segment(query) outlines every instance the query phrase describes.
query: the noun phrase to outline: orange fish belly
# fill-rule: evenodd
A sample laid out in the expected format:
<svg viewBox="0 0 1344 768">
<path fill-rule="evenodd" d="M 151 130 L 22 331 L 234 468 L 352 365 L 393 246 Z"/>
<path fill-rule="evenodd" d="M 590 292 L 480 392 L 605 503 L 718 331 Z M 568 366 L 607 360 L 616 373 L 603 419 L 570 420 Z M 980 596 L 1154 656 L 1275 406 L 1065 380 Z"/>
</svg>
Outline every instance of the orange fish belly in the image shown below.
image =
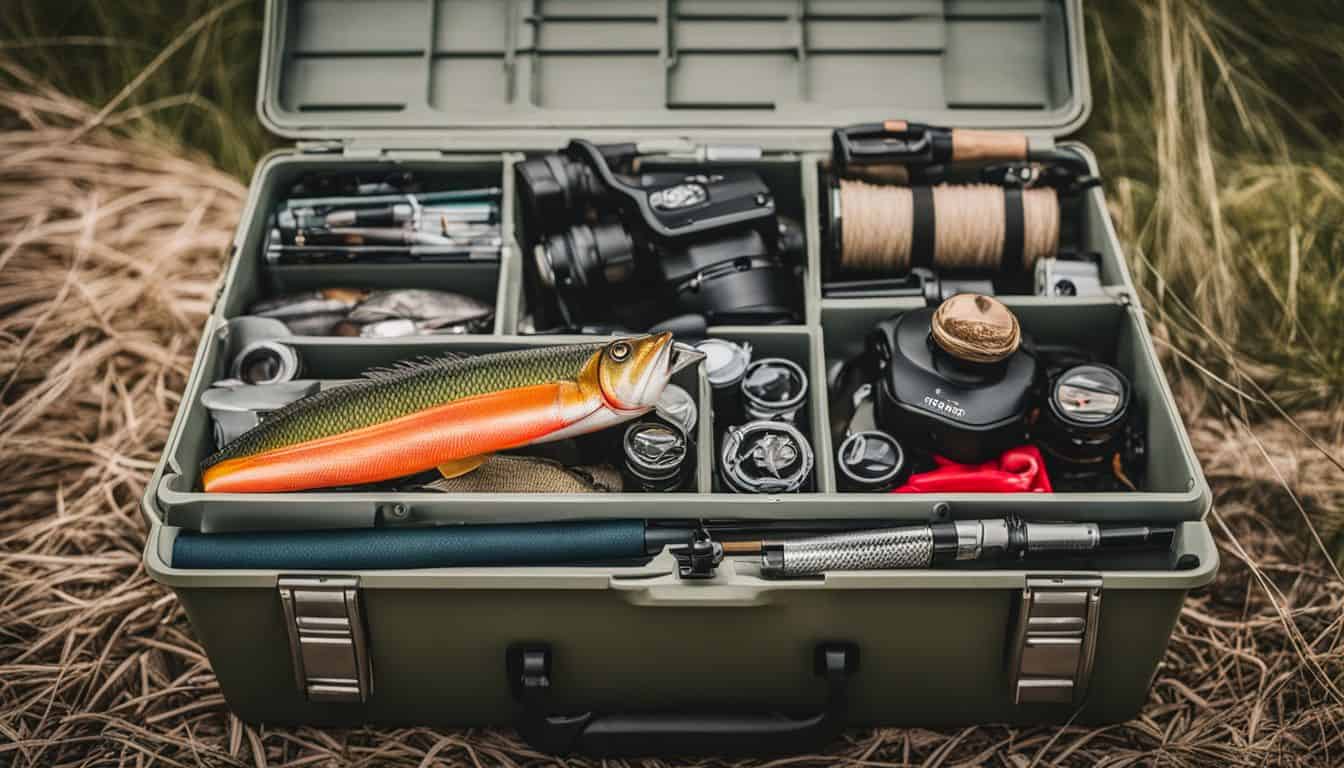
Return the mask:
<svg viewBox="0 0 1344 768">
<path fill-rule="evenodd" d="M 572 382 L 555 382 L 476 396 L 438 406 L 377 425 L 243 457 L 228 459 L 206 469 L 203 476 L 204 491 L 222 493 L 257 493 L 294 491 L 378 482 L 426 471 L 450 461 L 526 445 L 570 424 L 579 414 L 581 396 Z M 601 405 L 593 403 L 589 413 Z"/>
</svg>

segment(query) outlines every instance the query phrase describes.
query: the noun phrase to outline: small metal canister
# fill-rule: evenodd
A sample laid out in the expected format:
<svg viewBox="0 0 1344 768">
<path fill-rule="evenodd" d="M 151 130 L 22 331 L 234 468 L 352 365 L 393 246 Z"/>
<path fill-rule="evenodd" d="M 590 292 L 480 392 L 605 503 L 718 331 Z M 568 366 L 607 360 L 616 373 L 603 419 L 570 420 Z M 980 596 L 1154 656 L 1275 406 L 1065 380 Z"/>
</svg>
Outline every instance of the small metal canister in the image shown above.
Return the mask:
<svg viewBox="0 0 1344 768">
<path fill-rule="evenodd" d="M 650 492 L 670 492 L 679 490 L 685 482 L 687 459 L 690 452 L 690 439 L 678 426 L 666 422 L 659 418 L 646 418 L 632 424 L 625 430 L 622 442 L 624 459 L 623 467 L 628 489 Z"/>
<path fill-rule="evenodd" d="M 724 438 L 720 454 L 719 476 L 726 489 L 738 493 L 792 493 L 801 491 L 810 480 L 814 461 L 813 451 L 806 437 L 794 426 L 785 422 L 761 420 L 730 428 Z"/>
<path fill-rule="evenodd" d="M 740 384 L 745 413 L 749 418 L 759 420 L 768 419 L 792 422 L 805 403 L 808 389 L 808 378 L 802 367 L 788 359 L 775 357 L 757 360 L 747 368 Z"/>
<path fill-rule="evenodd" d="M 712 401 L 715 422 L 722 428 L 742 423 L 744 416 L 740 385 L 751 361 L 751 347 L 747 344 L 738 344 L 722 339 L 706 339 L 696 345 L 696 349 L 705 354 L 703 369 L 712 389 Z"/>
<path fill-rule="evenodd" d="M 842 443 L 837 451 L 837 480 L 842 490 L 857 492 L 886 492 L 897 486 L 908 474 L 904 453 L 898 441 L 887 433 L 875 430 L 852 433 Z"/>
</svg>

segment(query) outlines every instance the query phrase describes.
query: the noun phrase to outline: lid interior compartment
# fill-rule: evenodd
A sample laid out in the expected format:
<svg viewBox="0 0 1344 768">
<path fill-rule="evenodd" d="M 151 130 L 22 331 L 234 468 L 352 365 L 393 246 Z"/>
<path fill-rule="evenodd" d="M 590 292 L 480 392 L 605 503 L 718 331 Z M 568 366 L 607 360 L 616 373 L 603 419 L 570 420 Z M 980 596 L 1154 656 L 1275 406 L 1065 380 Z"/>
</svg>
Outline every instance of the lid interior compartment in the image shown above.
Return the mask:
<svg viewBox="0 0 1344 768">
<path fill-rule="evenodd" d="M 654 127 L 801 128 L 903 117 L 931 122 L 1063 130 L 1082 120 L 1088 103 L 1076 0 L 510 0 L 271 0 L 262 84 L 262 114 L 283 135 L 349 135 L 370 130 L 484 127 L 520 129 L 536 128 Z"/>
</svg>

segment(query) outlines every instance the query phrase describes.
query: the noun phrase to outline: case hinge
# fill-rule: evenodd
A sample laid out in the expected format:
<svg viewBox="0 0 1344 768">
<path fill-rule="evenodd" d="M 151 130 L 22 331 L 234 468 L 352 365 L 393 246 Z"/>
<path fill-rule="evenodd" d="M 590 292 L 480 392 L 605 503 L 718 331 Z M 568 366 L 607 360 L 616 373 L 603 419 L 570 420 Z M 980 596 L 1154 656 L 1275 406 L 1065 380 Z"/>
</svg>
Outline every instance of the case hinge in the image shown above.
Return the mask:
<svg viewBox="0 0 1344 768">
<path fill-rule="evenodd" d="M 366 632 L 359 595 L 358 577 L 281 577 L 277 583 L 285 618 L 297 687 L 312 702 L 365 702 L 371 692 L 371 674 Z"/>
<path fill-rule="evenodd" d="M 1093 666 L 1100 609 L 1102 580 L 1099 576 L 1047 577 L 1028 576 L 1022 594 L 1010 663 L 1010 687 L 1016 704 L 1077 704 L 1083 701 Z"/>
</svg>

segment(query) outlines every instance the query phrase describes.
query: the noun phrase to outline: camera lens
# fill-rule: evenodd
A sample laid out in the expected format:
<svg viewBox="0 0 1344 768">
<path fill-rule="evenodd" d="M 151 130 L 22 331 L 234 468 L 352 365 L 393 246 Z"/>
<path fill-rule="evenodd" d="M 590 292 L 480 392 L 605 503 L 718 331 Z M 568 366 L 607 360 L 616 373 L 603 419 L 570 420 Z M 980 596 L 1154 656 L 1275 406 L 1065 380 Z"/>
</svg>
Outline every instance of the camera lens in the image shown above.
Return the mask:
<svg viewBox="0 0 1344 768">
<path fill-rule="evenodd" d="M 749 324 L 793 321 L 801 300 L 801 280 L 793 268 L 777 257 L 769 242 L 755 229 L 741 229 L 711 238 L 674 246 L 663 243 L 656 247 L 656 263 L 663 280 L 673 288 L 679 311 L 705 315 L 711 324 Z"/>
<path fill-rule="evenodd" d="M 533 233 L 552 232 L 574 220 L 586 206 L 600 196 L 600 187 L 590 168 L 582 163 L 562 154 L 552 153 L 515 164 L 515 177 L 523 204 L 524 214 Z"/>
<path fill-rule="evenodd" d="M 619 221 L 594 226 L 580 225 L 549 237 L 534 252 L 541 281 L 549 287 L 563 290 L 599 287 L 603 285 L 617 285 L 628 281 L 635 272 L 634 242 Z"/>
<path fill-rule="evenodd" d="M 1102 462 L 1119 450 L 1123 441 L 1124 424 L 1129 410 L 1132 390 L 1127 379 L 1117 369 L 1097 364 L 1088 364 L 1070 368 L 1059 375 L 1052 383 L 1044 415 L 1042 444 L 1048 452 L 1063 460 L 1079 464 Z"/>
</svg>

